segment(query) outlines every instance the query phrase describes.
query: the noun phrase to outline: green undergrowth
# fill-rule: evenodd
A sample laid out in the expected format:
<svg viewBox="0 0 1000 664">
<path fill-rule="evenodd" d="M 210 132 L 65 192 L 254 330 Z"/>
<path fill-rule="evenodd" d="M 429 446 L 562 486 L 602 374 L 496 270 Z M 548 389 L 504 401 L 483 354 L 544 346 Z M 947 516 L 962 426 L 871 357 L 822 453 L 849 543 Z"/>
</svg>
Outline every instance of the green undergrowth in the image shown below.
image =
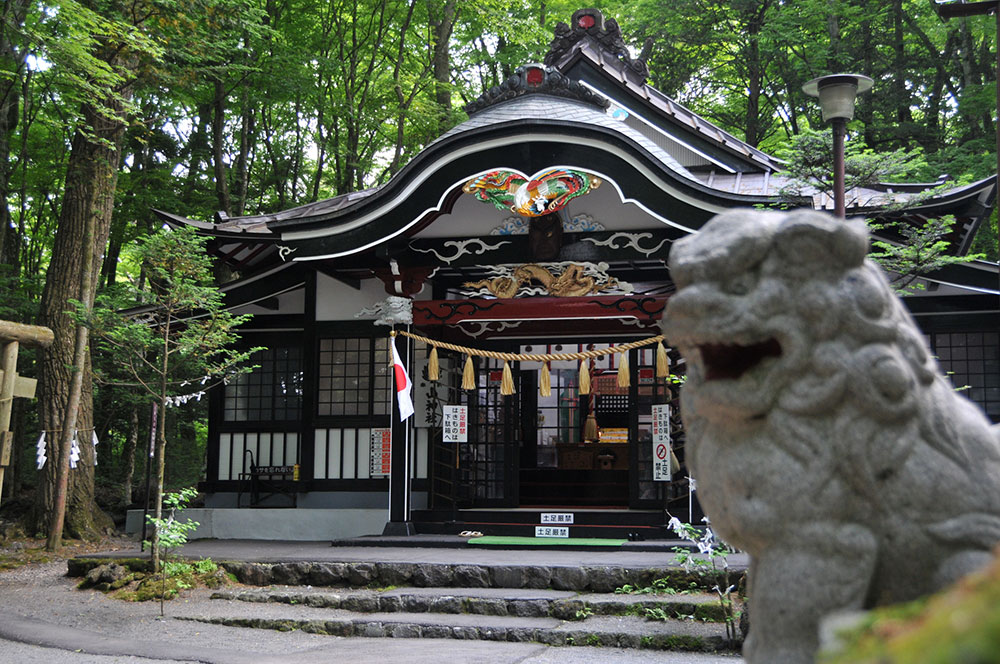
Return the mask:
<svg viewBox="0 0 1000 664">
<path fill-rule="evenodd" d="M 639 594 L 672 595 L 700 593 L 702 589 L 696 581 L 690 580 L 685 582 L 681 579 L 662 578 L 654 580 L 649 586 L 639 586 L 631 584 L 626 584 L 614 590 L 616 594 Z"/>
</svg>

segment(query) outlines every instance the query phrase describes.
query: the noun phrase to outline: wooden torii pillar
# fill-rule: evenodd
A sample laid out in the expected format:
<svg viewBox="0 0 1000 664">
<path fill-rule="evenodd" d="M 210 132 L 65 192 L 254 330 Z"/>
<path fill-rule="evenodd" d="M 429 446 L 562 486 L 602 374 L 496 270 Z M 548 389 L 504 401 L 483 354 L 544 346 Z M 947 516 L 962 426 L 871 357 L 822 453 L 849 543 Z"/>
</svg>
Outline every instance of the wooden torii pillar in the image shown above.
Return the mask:
<svg viewBox="0 0 1000 664">
<path fill-rule="evenodd" d="M 0 497 L 2 492 L 5 471 L 10 462 L 10 458 L 13 441 L 13 432 L 9 430 L 14 398 L 34 398 L 37 380 L 17 375 L 16 368 L 19 345 L 47 347 L 53 343 L 54 337 L 53 331 L 47 327 L 27 325 L 0 320 L 0 397 Z"/>
</svg>

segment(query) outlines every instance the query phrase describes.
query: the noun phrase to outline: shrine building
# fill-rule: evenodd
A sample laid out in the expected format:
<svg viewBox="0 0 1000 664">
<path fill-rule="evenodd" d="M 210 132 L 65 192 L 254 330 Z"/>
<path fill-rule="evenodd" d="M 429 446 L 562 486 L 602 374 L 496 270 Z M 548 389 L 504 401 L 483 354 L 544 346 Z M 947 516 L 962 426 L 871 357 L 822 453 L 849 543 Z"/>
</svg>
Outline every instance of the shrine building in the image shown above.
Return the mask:
<svg viewBox="0 0 1000 664">
<path fill-rule="evenodd" d="M 533 535 L 544 526 L 559 536 L 665 538 L 668 514 L 697 521 L 698 509 L 687 474 L 677 392 L 684 361 L 658 337 L 665 304 L 675 290 L 665 263 L 673 242 L 697 231 L 711 217 L 730 208 L 796 206 L 833 210 L 833 201 L 820 194 L 781 198 L 783 162 L 743 142 L 648 85 L 646 62 L 629 55 L 617 23 L 586 8 L 558 27 L 543 64 L 529 64 L 467 106 L 468 118 L 425 147 L 384 185 L 270 214 L 197 221 L 158 211 L 168 225 L 192 225 L 210 238 L 210 251 L 240 276 L 223 287 L 228 308 L 254 317 L 240 332 L 247 346 L 266 346 L 253 360 L 259 367 L 211 393 L 207 472 L 201 487 L 212 514 L 200 536 L 314 540 L 382 533 L 461 533 Z M 1000 420 L 1000 345 L 997 264 L 976 261 L 947 267 L 922 279 L 926 290 L 904 299 L 942 364 L 995 421 Z M 964 255 L 996 200 L 994 177 L 917 197 L 942 183 L 884 185 L 848 192 L 848 216 L 916 224 L 945 214 L 956 217 L 949 250 Z M 389 332 L 413 383 L 414 416 L 400 421 L 393 384 Z"/>
</svg>

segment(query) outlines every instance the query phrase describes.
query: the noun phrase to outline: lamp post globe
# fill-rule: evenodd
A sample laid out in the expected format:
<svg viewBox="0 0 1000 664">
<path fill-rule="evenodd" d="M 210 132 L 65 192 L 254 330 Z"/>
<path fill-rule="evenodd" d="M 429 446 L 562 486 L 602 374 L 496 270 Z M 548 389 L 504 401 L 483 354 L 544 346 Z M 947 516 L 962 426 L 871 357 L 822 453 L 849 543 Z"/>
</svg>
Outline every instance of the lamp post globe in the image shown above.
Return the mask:
<svg viewBox="0 0 1000 664">
<path fill-rule="evenodd" d="M 802 89 L 808 95 L 818 98 L 824 122 L 830 122 L 833 130 L 834 174 L 834 214 L 841 219 L 846 217 L 845 193 L 844 144 L 847 122 L 854 117 L 856 94 L 870 90 L 873 86 L 873 80 L 866 76 L 854 74 L 833 74 L 814 79 L 803 85 Z"/>
</svg>

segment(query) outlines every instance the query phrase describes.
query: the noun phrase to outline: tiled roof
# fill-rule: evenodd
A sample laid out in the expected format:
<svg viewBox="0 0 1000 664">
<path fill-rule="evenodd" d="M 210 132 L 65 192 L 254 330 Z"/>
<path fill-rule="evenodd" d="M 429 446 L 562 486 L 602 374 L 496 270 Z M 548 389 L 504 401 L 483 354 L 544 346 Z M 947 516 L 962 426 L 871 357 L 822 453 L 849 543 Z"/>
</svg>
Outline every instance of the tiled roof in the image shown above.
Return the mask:
<svg viewBox="0 0 1000 664">
<path fill-rule="evenodd" d="M 590 40 L 583 40 L 577 44 L 554 65 L 564 72 L 577 58 L 584 57 L 597 68 L 606 72 L 635 95 L 647 102 L 676 124 L 718 145 L 728 151 L 753 162 L 765 169 L 775 171 L 783 168 L 783 162 L 751 146 L 715 125 L 651 86 L 637 76 L 618 58 L 601 49 L 600 45 Z"/>
<path fill-rule="evenodd" d="M 472 130 L 501 124 L 522 122 L 537 119 L 549 121 L 556 120 L 565 122 L 567 127 L 573 124 L 580 126 L 588 125 L 616 132 L 633 141 L 669 169 L 693 181 L 698 181 L 696 177 L 668 153 L 635 129 L 588 104 L 543 94 L 530 94 L 494 105 L 476 113 L 467 120 L 454 127 L 429 145 L 435 144 Z"/>
</svg>

